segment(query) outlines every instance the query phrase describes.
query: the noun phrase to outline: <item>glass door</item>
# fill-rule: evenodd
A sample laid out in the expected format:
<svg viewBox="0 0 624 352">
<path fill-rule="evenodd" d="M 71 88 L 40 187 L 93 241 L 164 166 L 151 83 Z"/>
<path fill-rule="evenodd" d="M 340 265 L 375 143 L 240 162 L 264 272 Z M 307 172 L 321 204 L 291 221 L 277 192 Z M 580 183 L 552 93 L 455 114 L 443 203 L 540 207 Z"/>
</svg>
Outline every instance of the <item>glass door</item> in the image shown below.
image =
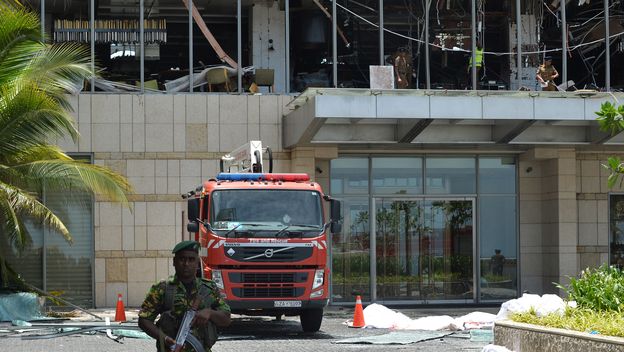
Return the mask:
<svg viewBox="0 0 624 352">
<path fill-rule="evenodd" d="M 473 284 L 473 254 L 474 242 L 473 219 L 474 199 L 408 199 L 374 198 L 375 209 L 376 271 L 376 280 L 377 300 L 382 302 L 419 301 L 426 304 L 435 301 L 459 301 L 468 303 L 474 301 Z"/>
</svg>

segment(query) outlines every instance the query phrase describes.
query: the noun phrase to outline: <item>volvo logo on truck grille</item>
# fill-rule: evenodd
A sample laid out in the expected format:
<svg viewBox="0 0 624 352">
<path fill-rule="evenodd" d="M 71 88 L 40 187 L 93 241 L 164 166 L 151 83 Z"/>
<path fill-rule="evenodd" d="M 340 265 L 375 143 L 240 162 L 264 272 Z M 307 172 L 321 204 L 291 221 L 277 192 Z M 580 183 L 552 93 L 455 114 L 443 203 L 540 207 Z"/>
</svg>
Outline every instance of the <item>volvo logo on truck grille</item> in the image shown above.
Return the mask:
<svg viewBox="0 0 624 352">
<path fill-rule="evenodd" d="M 315 245 L 307 241 L 306 243 L 274 243 L 270 244 L 260 243 L 226 243 L 223 247 L 223 253 L 230 259 L 242 262 L 268 262 L 272 261 L 285 262 L 292 262 L 304 260 L 313 256 Z"/>
</svg>

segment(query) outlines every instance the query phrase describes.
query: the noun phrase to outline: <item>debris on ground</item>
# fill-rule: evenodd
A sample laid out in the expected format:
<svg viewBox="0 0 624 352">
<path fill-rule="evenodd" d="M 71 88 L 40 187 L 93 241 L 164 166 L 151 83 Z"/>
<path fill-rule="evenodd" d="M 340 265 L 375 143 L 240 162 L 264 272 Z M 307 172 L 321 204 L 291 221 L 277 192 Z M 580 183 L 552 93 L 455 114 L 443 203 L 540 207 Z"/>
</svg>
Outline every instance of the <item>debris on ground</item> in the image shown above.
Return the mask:
<svg viewBox="0 0 624 352">
<path fill-rule="evenodd" d="M 344 339 L 333 342 L 339 344 L 400 344 L 402 345 L 442 338 L 452 333 L 449 332 L 415 331 L 414 331 L 395 331 L 390 333 L 381 335 L 357 337 Z"/>
<path fill-rule="evenodd" d="M 25 292 L 19 292 L 17 293 L 4 294 L 0 295 L 0 321 L 15 321 L 19 320 L 24 321 L 28 321 L 41 319 L 45 319 L 45 317 L 42 313 L 41 308 L 41 304 L 37 295 L 33 293 Z"/>
<path fill-rule="evenodd" d="M 511 314 L 516 313 L 525 313 L 534 310 L 538 317 L 542 317 L 554 313 L 562 315 L 564 313 L 567 306 L 574 308 L 576 305 L 576 301 L 564 302 L 562 298 L 553 294 L 545 294 L 542 296 L 535 294 L 523 294 L 522 297 L 504 302 L 501 306 L 501 308 L 496 317 L 496 320 L 508 319 Z"/>
<path fill-rule="evenodd" d="M 484 346 L 481 352 L 515 352 L 506 348 L 507 347 L 492 344 L 491 344 Z"/>
<path fill-rule="evenodd" d="M 430 331 L 447 330 L 454 331 L 474 329 L 491 328 L 497 315 L 481 312 L 473 312 L 457 318 L 446 315 L 436 316 L 430 316 L 414 319 L 408 317 L 402 313 L 394 311 L 380 304 L 373 303 L 367 306 L 364 310 L 364 319 L 367 328 L 382 328 L 400 330 L 425 330 Z"/>
</svg>

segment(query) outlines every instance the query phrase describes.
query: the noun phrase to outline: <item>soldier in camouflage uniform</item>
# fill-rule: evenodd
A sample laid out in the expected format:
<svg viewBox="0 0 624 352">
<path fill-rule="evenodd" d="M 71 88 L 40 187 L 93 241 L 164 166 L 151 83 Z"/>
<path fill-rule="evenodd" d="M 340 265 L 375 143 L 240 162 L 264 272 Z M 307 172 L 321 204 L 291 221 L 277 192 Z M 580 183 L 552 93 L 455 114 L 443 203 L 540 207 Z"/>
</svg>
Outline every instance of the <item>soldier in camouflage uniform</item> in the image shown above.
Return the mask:
<svg viewBox="0 0 624 352">
<path fill-rule="evenodd" d="M 204 349 L 208 352 L 218 337 L 216 327 L 224 327 L 230 325 L 230 308 L 221 297 L 216 284 L 212 281 L 196 277 L 196 273 L 199 266 L 199 243 L 194 241 L 182 241 L 175 246 L 172 252 L 174 256 L 173 262 L 176 272 L 174 276 L 153 285 L 149 291 L 139 313 L 139 325 L 147 334 L 156 339 L 160 351 L 165 349 L 160 347 L 166 345 L 168 350 L 175 342 L 175 338 L 185 312 L 191 309 L 193 301 L 198 294 L 201 298 L 193 324 L 192 334 L 202 342 Z M 193 351 L 186 344 L 184 351 Z M 155 325 L 154 321 L 160 314 L 160 318 Z"/>
</svg>

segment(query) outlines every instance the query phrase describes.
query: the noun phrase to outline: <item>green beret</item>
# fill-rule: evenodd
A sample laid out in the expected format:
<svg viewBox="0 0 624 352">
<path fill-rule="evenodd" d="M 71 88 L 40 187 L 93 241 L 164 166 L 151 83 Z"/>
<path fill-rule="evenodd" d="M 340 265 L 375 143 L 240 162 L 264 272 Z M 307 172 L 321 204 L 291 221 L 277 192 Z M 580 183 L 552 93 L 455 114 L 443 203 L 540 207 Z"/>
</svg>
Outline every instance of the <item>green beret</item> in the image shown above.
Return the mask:
<svg viewBox="0 0 624 352">
<path fill-rule="evenodd" d="M 183 250 L 192 250 L 198 252 L 200 245 L 197 241 L 184 240 L 186 241 L 182 241 L 175 245 L 175 246 L 172 251 L 172 253 L 176 253 Z"/>
</svg>

